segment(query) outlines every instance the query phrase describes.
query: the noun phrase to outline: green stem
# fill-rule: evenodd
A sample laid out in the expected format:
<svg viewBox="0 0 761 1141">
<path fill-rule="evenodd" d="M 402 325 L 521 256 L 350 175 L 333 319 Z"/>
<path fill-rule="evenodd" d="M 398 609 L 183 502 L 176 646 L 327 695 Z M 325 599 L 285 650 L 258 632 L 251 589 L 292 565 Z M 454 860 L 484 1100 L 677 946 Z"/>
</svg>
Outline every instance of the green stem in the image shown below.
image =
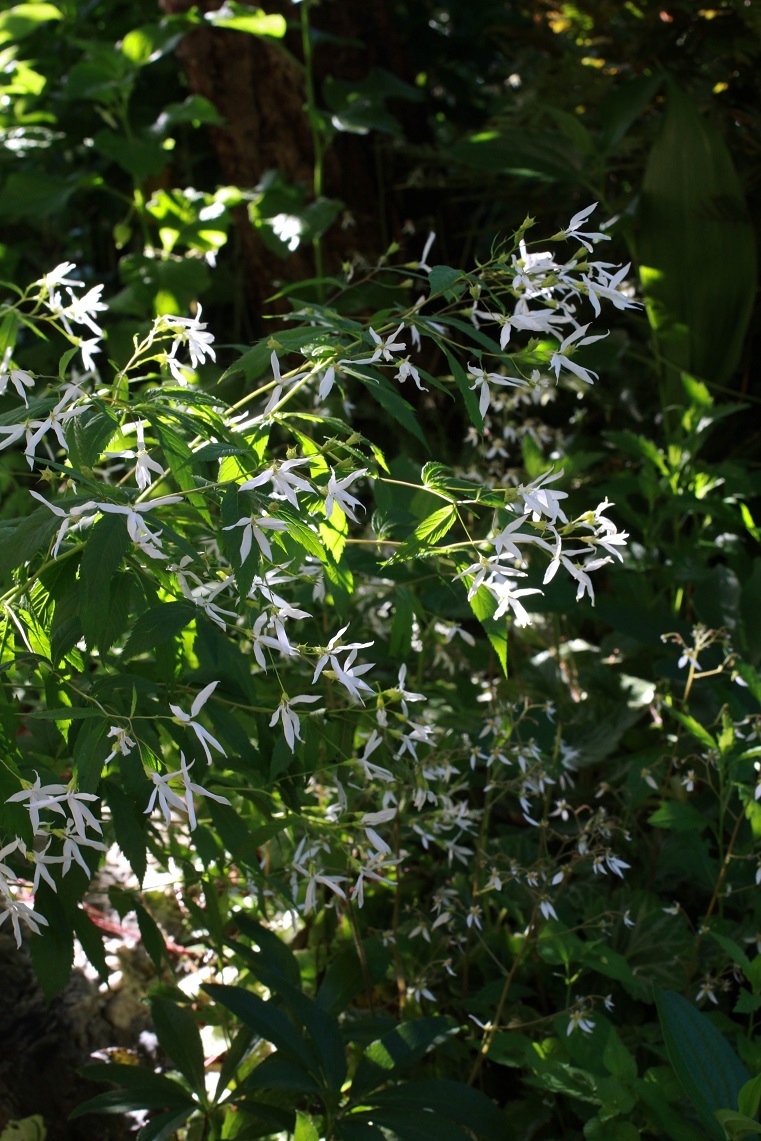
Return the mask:
<svg viewBox="0 0 761 1141">
<path fill-rule="evenodd" d="M 317 118 L 317 109 L 315 92 L 313 56 L 310 34 L 309 17 L 310 0 L 303 0 L 300 13 L 306 87 L 306 109 L 311 131 L 314 155 L 313 174 L 313 196 L 315 201 L 322 197 L 323 187 L 324 159 L 324 142 Z M 318 298 L 321 304 L 325 300 L 323 255 L 321 237 L 315 237 L 312 242 L 315 265 L 315 274 L 318 279 Z"/>
</svg>

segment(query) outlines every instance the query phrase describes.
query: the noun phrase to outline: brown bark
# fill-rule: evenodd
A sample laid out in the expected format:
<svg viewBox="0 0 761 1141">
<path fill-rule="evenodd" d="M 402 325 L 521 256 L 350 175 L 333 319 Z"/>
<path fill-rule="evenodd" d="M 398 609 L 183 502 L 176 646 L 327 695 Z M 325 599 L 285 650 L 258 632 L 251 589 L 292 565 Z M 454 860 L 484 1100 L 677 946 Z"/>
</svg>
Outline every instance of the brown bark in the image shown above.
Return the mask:
<svg viewBox="0 0 761 1141">
<path fill-rule="evenodd" d="M 248 190 L 256 186 L 266 171 L 277 168 L 291 182 L 312 186 L 314 156 L 310 126 L 304 110 L 306 95 L 299 29 L 289 30 L 282 46 L 249 34 L 210 26 L 193 29 L 177 48 L 192 90 L 210 100 L 225 120 L 225 127 L 211 129 L 224 181 Z M 344 262 L 362 256 L 373 260 L 384 251 L 385 235 L 381 225 L 375 136 L 340 135 L 336 138 L 325 156 L 323 194 L 345 202 L 344 224 L 335 224 L 325 239 L 326 272 L 338 272 Z M 316 45 L 315 76 L 317 90 L 327 73 L 346 80 L 362 79 L 373 65 L 399 71 L 404 67 L 387 3 L 382 0 L 354 0 L 342 3 L 327 3 L 310 11 L 311 19 L 323 32 L 362 44 Z M 245 272 L 247 306 L 254 329 L 261 331 L 260 319 L 265 310 L 274 311 L 264 303 L 280 283 L 302 280 L 315 274 L 311 247 L 301 247 L 284 261 L 265 247 L 243 208 L 238 209 L 236 219 Z M 220 0 L 158 0 L 166 13 L 184 11 L 194 4 L 204 12 L 220 8 Z M 288 0 L 269 0 L 267 11 L 280 11 L 291 23 L 299 19 L 299 9 Z"/>
</svg>

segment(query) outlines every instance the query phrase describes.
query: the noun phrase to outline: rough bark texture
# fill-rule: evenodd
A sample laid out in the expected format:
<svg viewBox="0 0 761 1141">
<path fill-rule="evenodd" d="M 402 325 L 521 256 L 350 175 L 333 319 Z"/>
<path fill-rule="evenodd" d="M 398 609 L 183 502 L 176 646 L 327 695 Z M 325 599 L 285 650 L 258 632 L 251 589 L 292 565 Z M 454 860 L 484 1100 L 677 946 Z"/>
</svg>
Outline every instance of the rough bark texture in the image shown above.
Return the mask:
<svg viewBox="0 0 761 1141">
<path fill-rule="evenodd" d="M 311 187 L 314 161 L 311 133 L 304 109 L 306 94 L 303 72 L 297 60 L 301 58 L 300 33 L 289 31 L 282 46 L 251 35 L 210 26 L 194 29 L 177 48 L 192 90 L 210 100 L 225 120 L 225 128 L 212 128 L 213 140 L 224 180 L 242 188 L 254 188 L 268 169 L 279 169 L 289 181 Z M 323 193 L 346 203 L 345 224 L 334 225 L 325 240 L 326 271 L 338 272 L 343 262 L 360 257 L 374 258 L 383 252 L 387 238 L 378 225 L 382 213 L 378 196 L 386 193 L 378 186 L 375 136 L 339 135 L 326 154 Z M 349 80 L 362 79 L 374 65 L 404 76 L 404 61 L 387 0 L 351 0 L 345 3 L 325 3 L 311 12 L 313 22 L 320 30 L 354 43 L 317 45 L 315 51 L 316 88 L 327 75 Z M 314 272 L 311 248 L 300 248 L 284 261 L 266 249 L 248 219 L 245 208 L 239 208 L 236 219 L 245 269 L 247 307 L 255 328 L 268 298 L 278 283 L 309 278 Z M 159 0 L 166 13 L 182 11 L 194 4 L 205 12 L 221 7 L 218 0 Z M 279 11 L 292 23 L 300 12 L 289 0 L 272 0 L 265 6 L 268 12 Z M 391 234 L 398 228 L 392 215 Z"/>
</svg>

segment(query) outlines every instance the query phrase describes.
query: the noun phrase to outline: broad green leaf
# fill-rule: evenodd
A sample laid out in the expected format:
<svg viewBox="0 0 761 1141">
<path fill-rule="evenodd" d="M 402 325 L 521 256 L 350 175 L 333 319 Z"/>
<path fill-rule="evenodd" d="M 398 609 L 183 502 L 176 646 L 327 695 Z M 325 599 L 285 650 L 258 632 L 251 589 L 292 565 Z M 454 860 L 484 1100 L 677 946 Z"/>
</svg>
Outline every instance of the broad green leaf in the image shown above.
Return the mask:
<svg viewBox="0 0 761 1141">
<path fill-rule="evenodd" d="M 672 800 L 661 802 L 659 808 L 648 817 L 648 823 L 652 826 L 682 832 L 694 831 L 700 833 L 708 826 L 709 822 L 706 818 L 695 806 L 688 802 Z"/>
<path fill-rule="evenodd" d="M 147 865 L 147 817 L 141 807 L 135 804 L 133 799 L 125 793 L 119 784 L 109 778 L 104 784 L 104 796 L 109 806 L 116 839 L 120 849 L 128 861 L 140 885 L 145 877 Z M 146 805 L 148 794 L 148 784 L 146 780 Z"/>
<path fill-rule="evenodd" d="M 724 1131 L 724 1137 L 734 1140 L 741 1141 L 751 1135 L 761 1134 L 761 1125 L 748 1116 L 729 1110 L 716 1110 L 715 1117 Z"/>
<path fill-rule="evenodd" d="M 52 4 L 43 2 L 36 3 L 30 2 L 12 6 L 0 15 L 0 44 L 7 42 L 17 42 L 36 31 L 41 24 L 54 20 L 60 20 L 64 17 L 60 9 Z"/>
<path fill-rule="evenodd" d="M 265 960 L 270 980 L 273 973 L 277 973 L 286 984 L 297 989 L 301 989 L 301 977 L 298 962 L 292 950 L 280 937 L 259 923 L 245 911 L 240 910 L 233 913 L 232 920 L 246 937 L 254 943 L 253 952 L 257 957 L 252 961 L 256 975 L 255 963 Z M 241 947 L 241 944 L 233 943 L 234 947 Z"/>
<path fill-rule="evenodd" d="M 761 1074 L 757 1074 L 740 1089 L 738 1097 L 738 1108 L 739 1112 L 753 1119 L 757 1117 L 761 1103 Z"/>
<path fill-rule="evenodd" d="M 694 1008 L 692 1004 L 674 991 L 661 991 L 656 994 L 656 1004 L 669 1059 L 688 1099 L 696 1110 L 706 1130 L 712 1137 L 721 1138 L 722 1134 L 714 1116 L 716 1109 L 737 1110 L 739 1092 L 750 1076 L 744 1066 L 723 1036 L 706 1016 Z"/>
<path fill-rule="evenodd" d="M 664 126 L 650 153 L 644 179 L 639 221 L 638 254 L 648 314 L 662 353 L 675 368 L 701 378 L 726 384 L 737 365 L 752 311 L 757 279 L 754 233 L 739 179 L 726 145 L 705 114 L 674 83 L 670 81 Z M 677 374 L 668 394 L 682 404 Z"/>
<path fill-rule="evenodd" d="M 10 310 L 4 316 L 0 325 L 0 361 L 6 361 L 6 353 L 12 354 L 13 350 L 15 346 L 19 323 L 18 316 L 16 310 Z"/>
<path fill-rule="evenodd" d="M 355 997 L 367 989 L 368 982 L 371 987 L 379 983 L 384 977 L 388 968 L 388 960 L 386 950 L 376 937 L 363 941 L 364 968 L 359 959 L 356 948 L 350 944 L 338 950 L 333 956 L 328 966 L 317 994 L 317 1003 L 330 1013 L 337 1016 L 343 1013 Z"/>
<path fill-rule="evenodd" d="M 320 1091 L 321 1086 L 301 1063 L 279 1052 L 275 1052 L 267 1057 L 247 1076 L 242 1084 L 245 1089 L 256 1089 L 287 1090 L 308 1094 Z"/>
<path fill-rule="evenodd" d="M 107 725 L 102 716 L 98 719 L 88 719 L 77 725 L 75 733 L 69 732 L 69 743 L 72 747 L 72 769 L 80 791 L 90 793 L 96 790 L 99 783 L 104 760 L 109 751 L 106 739 Z"/>
<path fill-rule="evenodd" d="M 351 1095 L 353 1099 L 361 1099 L 368 1093 L 382 1084 L 397 1077 L 421 1058 L 435 1045 L 445 1040 L 452 1032 L 454 1025 L 453 1020 L 445 1017 L 431 1016 L 404 1023 L 369 1046 L 360 1060 L 352 1082 Z"/>
<path fill-rule="evenodd" d="M 313 1119 L 312 1116 L 297 1110 L 296 1124 L 293 1136 L 293 1141 L 319 1141 L 320 1135 Z"/>
<path fill-rule="evenodd" d="M 657 72 L 652 74 L 639 76 L 617 86 L 606 97 L 600 107 L 601 129 L 599 143 L 601 151 L 612 151 L 627 133 L 631 126 L 652 100 L 666 79 L 662 73 Z"/>
<path fill-rule="evenodd" d="M 153 998 L 151 1002 L 151 1012 L 153 1024 L 161 1047 L 188 1081 L 191 1087 L 201 1098 L 205 1098 L 205 1076 L 204 1053 L 200 1035 L 195 1019 L 188 1008 L 177 1004 L 167 999 Z"/>
<path fill-rule="evenodd" d="M 509 1118 L 485 1094 L 460 1082 L 446 1079 L 430 1080 L 407 1081 L 406 1082 L 367 1096 L 367 1102 L 375 1107 L 403 1111 L 416 1119 L 421 1112 L 432 1111 L 448 1120 L 461 1124 L 486 1141 L 506 1135 Z"/>
</svg>

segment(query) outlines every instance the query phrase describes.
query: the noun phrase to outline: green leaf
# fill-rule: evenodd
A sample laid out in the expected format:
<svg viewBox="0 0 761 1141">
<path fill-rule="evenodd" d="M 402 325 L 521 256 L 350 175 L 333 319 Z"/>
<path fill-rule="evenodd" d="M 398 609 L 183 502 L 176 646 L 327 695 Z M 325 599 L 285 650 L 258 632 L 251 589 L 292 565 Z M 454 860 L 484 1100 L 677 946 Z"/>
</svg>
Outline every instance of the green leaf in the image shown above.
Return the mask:
<svg viewBox="0 0 761 1141">
<path fill-rule="evenodd" d="M 700 833 L 708 826 L 709 822 L 703 814 L 689 802 L 672 800 L 661 802 L 659 808 L 648 817 L 648 823 L 653 826 L 680 832 L 694 831 Z"/>
<path fill-rule="evenodd" d="M 317 1003 L 330 1013 L 337 1016 L 343 1013 L 356 996 L 366 990 L 368 983 L 372 987 L 379 983 L 385 976 L 388 965 L 386 949 L 378 938 L 373 937 L 362 942 L 364 965 L 360 962 L 355 946 L 350 944 L 340 949 L 332 958 L 323 977 L 317 996 Z"/>
<path fill-rule="evenodd" d="M 232 1012 L 239 1020 L 252 1029 L 261 1037 L 311 1070 L 314 1065 L 314 1059 L 304 1040 L 285 1014 L 271 1002 L 266 1002 L 254 994 L 242 988 L 218 984 L 204 984 L 203 988 L 213 1000 L 220 1003 Z"/>
<path fill-rule="evenodd" d="M 295 1141 L 319 1141 L 320 1135 L 313 1119 L 310 1115 L 306 1114 L 301 1111 L 297 1111 L 296 1124 L 293 1137 Z"/>
<path fill-rule="evenodd" d="M 101 1062 L 86 1065 L 78 1069 L 77 1073 L 87 1081 L 108 1082 L 121 1089 L 150 1091 L 154 1095 L 163 1099 L 159 1104 L 166 1106 L 195 1105 L 189 1092 L 174 1079 L 147 1069 L 143 1066 L 120 1063 Z"/>
<path fill-rule="evenodd" d="M 431 1016 L 404 1023 L 370 1045 L 359 1062 L 351 1087 L 351 1098 L 359 1100 L 378 1086 L 396 1077 L 414 1064 L 435 1045 L 445 1040 L 451 1033 L 455 1025 L 453 1019 L 437 1016 Z"/>
<path fill-rule="evenodd" d="M 664 706 L 668 713 L 672 716 L 697 740 L 703 745 L 708 748 L 718 751 L 718 744 L 714 737 L 694 718 L 675 709 L 671 706 Z"/>
<path fill-rule="evenodd" d="M 109 806 L 116 839 L 120 849 L 129 862 L 133 872 L 141 886 L 145 876 L 147 865 L 147 817 L 114 779 L 105 781 L 104 796 Z M 148 792 L 148 784 L 146 780 L 146 797 Z"/>
<path fill-rule="evenodd" d="M 761 1106 L 761 1074 L 758 1074 L 743 1085 L 739 1092 L 738 1099 L 738 1109 L 740 1113 L 754 1119 L 758 1116 L 759 1109 Z"/>
<path fill-rule="evenodd" d="M 662 353 L 676 369 L 667 396 L 682 405 L 678 371 L 726 384 L 738 364 L 753 307 L 757 276 L 754 232 L 740 182 L 727 147 L 704 113 L 671 81 L 663 130 L 654 144 L 647 163 L 640 208 L 638 253 L 648 315 Z"/>
<path fill-rule="evenodd" d="M 412 1115 L 406 1109 L 384 1108 L 351 1115 L 350 1120 L 356 1124 L 364 1122 L 382 1127 L 390 1132 L 396 1141 L 467 1141 L 472 1135 L 445 1117 L 429 1110 Z"/>
<path fill-rule="evenodd" d="M 600 108 L 601 131 L 599 144 L 601 151 L 612 151 L 627 133 L 631 126 L 652 100 L 666 79 L 662 73 L 655 74 L 639 76 L 615 87 L 613 91 L 608 93 Z"/>
<path fill-rule="evenodd" d="M 470 421 L 479 433 L 483 433 L 484 421 L 479 408 L 479 401 L 465 371 L 457 360 L 444 345 L 440 345 L 447 359 L 454 380 L 465 403 Z"/>
<path fill-rule="evenodd" d="M 270 986 L 274 974 L 279 975 L 282 982 L 289 986 L 297 989 L 301 989 L 301 977 L 298 962 L 290 947 L 272 931 L 260 924 L 249 914 L 240 910 L 233 913 L 232 920 L 246 937 L 254 944 L 252 964 L 255 968 L 257 963 L 266 964 L 269 981 L 265 984 Z M 241 947 L 240 943 L 231 943 L 232 946 Z"/>
<path fill-rule="evenodd" d="M 739 1140 L 747 1138 L 748 1134 L 761 1135 L 761 1125 L 745 1115 L 729 1110 L 717 1110 L 714 1116 L 723 1128 L 725 1137 Z"/>
<path fill-rule="evenodd" d="M 422 521 L 415 529 L 412 535 L 401 543 L 388 563 L 394 563 L 408 560 L 416 557 L 423 553 L 432 553 L 438 541 L 446 535 L 457 520 L 457 510 L 454 504 L 447 504 Z"/>
<path fill-rule="evenodd" d="M 187 1080 L 191 1087 L 201 1098 L 205 1099 L 205 1078 L 204 1055 L 200 1034 L 193 1015 L 187 1007 L 181 1006 L 171 1000 L 155 997 L 151 1001 L 152 1020 L 160 1045 Z"/>
<path fill-rule="evenodd" d="M 6 353 L 10 352 L 11 356 L 15 346 L 19 323 L 17 311 L 11 308 L 4 316 L 0 328 L 0 361 L 6 361 Z"/>
<path fill-rule="evenodd" d="M 155 1116 L 145 1125 L 141 1128 L 136 1137 L 136 1141 L 168 1141 L 176 1137 L 178 1128 L 189 1118 L 195 1107 L 176 1111 L 170 1111 Z"/>
<path fill-rule="evenodd" d="M 242 1083 L 245 1089 L 289 1090 L 304 1093 L 319 1092 L 322 1087 L 302 1064 L 280 1052 L 275 1052 L 264 1059 Z"/>
<path fill-rule="evenodd" d="M 481 586 L 470 600 L 471 609 L 482 625 L 497 656 L 505 677 L 508 677 L 508 622 L 506 617 L 497 620 L 493 616 L 498 606 L 497 600 L 486 587 Z"/>
<path fill-rule="evenodd" d="M 100 644 L 108 630 L 111 601 L 111 582 L 122 560 L 130 547 L 130 541 L 125 516 L 107 512 L 91 529 L 82 557 L 80 567 L 80 602 L 79 611 L 84 635 L 89 648 Z"/>
<path fill-rule="evenodd" d="M 445 265 L 435 265 L 429 272 L 429 282 L 431 295 L 444 294 L 449 300 L 456 300 L 463 292 L 465 284 L 462 280 L 465 275 L 461 271 Z M 454 286 L 459 282 L 459 286 Z"/>
<path fill-rule="evenodd" d="M 257 36 L 264 36 L 274 38 L 282 38 L 286 31 L 286 19 L 280 14 L 266 13 L 261 9 L 254 9 L 233 0 L 228 0 L 220 10 L 205 12 L 205 19 L 215 27 L 226 28 Z"/>
<path fill-rule="evenodd" d="M 122 654 L 124 660 L 141 655 L 172 639 L 193 621 L 197 615 L 197 608 L 189 602 L 173 601 L 152 607 L 139 617 L 131 632 Z"/>
<path fill-rule="evenodd" d="M 399 1110 L 408 1113 L 412 1119 L 419 1120 L 420 1111 L 432 1111 L 448 1120 L 461 1124 L 486 1141 L 507 1136 L 508 1118 L 489 1098 L 479 1091 L 457 1081 L 439 1079 L 411 1081 L 397 1085 L 380 1093 L 373 1093 L 366 1098 L 367 1102 L 375 1107 Z"/>
<path fill-rule="evenodd" d="M 0 15 L 0 44 L 7 42 L 17 42 L 36 31 L 40 24 L 54 20 L 61 20 L 63 15 L 59 8 L 49 3 L 41 2 L 37 3 L 22 3 L 11 7 Z"/>
<path fill-rule="evenodd" d="M 697 1111 L 706 1130 L 713 1137 L 722 1138 L 714 1115 L 716 1110 L 723 1109 L 737 1110 L 739 1091 L 751 1077 L 726 1040 L 707 1017 L 695 1009 L 691 1003 L 674 991 L 661 991 L 656 994 L 656 1004 L 669 1060 L 688 1099 Z"/>
<path fill-rule="evenodd" d="M 368 392 L 387 413 L 429 450 L 428 442 L 417 419 L 414 408 L 409 403 L 390 383 L 385 377 L 379 376 L 371 378 L 355 369 L 351 373 L 362 380 Z"/>
<path fill-rule="evenodd" d="M 141 937 L 145 949 L 156 967 L 160 972 L 162 960 L 166 958 L 166 947 L 160 930 L 154 919 L 142 905 L 135 901 L 134 907 Z"/>
<path fill-rule="evenodd" d="M 98 719 L 87 719 L 78 727 L 75 738 L 70 731 L 69 738 L 70 747 L 73 740 L 72 757 L 72 767 L 79 791 L 90 793 L 98 788 L 104 760 L 109 752 L 106 741 L 107 725 L 102 716 Z"/>
</svg>

